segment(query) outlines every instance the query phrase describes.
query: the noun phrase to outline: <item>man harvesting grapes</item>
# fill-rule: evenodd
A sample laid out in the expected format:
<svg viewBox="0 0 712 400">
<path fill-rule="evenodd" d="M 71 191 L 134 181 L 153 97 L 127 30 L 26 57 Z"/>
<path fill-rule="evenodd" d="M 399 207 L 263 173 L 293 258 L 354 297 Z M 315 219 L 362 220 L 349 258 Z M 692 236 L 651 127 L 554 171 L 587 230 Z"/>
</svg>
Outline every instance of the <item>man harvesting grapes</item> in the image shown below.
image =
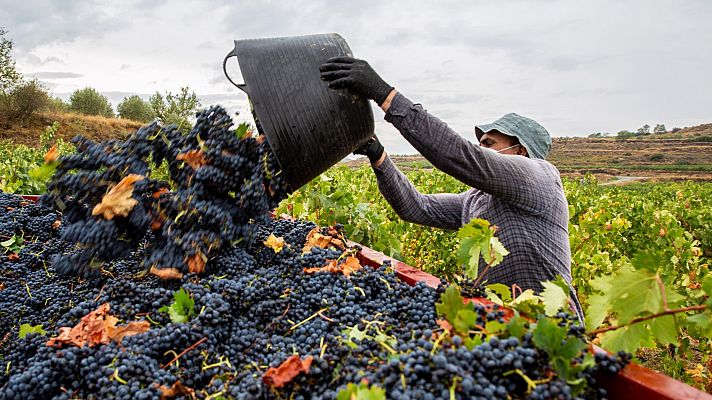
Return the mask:
<svg viewBox="0 0 712 400">
<path fill-rule="evenodd" d="M 443 122 L 430 114 L 419 104 L 415 104 L 384 81 L 365 61 L 348 57 L 334 57 L 320 67 L 321 76 L 332 89 L 348 89 L 350 93 L 374 100 L 384 110 L 386 119 L 435 167 L 472 187 L 466 193 L 421 195 L 391 160 L 375 136 L 356 153 L 368 156 L 377 177 L 379 190 L 400 217 L 409 222 L 446 229 L 457 229 L 475 218 L 482 218 L 499 227 L 498 237 L 510 253 L 498 267 L 489 269 L 484 277 L 488 283 L 500 283 L 510 286 L 515 284 L 524 289 L 542 290 L 541 282 L 554 279 L 560 274 L 570 285 L 571 277 L 568 226 L 568 206 L 558 169 L 544 159 L 551 149 L 551 137 L 545 128 L 533 120 L 513 113 L 507 114 L 490 124 L 475 126 L 475 133 L 480 145 L 476 145 L 462 138 Z M 583 322 L 583 314 L 573 289 L 572 298 L 577 315 Z"/>
</svg>

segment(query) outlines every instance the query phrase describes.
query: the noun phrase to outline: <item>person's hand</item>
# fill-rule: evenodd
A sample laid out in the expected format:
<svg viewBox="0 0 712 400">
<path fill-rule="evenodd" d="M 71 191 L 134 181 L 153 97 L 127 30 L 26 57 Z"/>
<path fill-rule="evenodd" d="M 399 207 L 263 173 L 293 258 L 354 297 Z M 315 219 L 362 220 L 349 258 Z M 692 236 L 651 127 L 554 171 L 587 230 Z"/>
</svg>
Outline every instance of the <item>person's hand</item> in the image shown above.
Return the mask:
<svg viewBox="0 0 712 400">
<path fill-rule="evenodd" d="M 354 93 L 369 99 L 375 100 L 379 106 L 384 102 L 389 94 L 394 88 L 386 83 L 370 66 L 366 61 L 346 56 L 332 57 L 325 63 L 320 66 L 321 76 L 322 80 L 329 82 L 329 87 L 333 89 L 347 89 Z"/>
<path fill-rule="evenodd" d="M 384 152 L 384 148 L 376 136 L 373 136 L 361 147 L 354 151 L 354 154 L 367 156 L 370 162 L 373 163 L 377 162 L 380 159 Z"/>
</svg>

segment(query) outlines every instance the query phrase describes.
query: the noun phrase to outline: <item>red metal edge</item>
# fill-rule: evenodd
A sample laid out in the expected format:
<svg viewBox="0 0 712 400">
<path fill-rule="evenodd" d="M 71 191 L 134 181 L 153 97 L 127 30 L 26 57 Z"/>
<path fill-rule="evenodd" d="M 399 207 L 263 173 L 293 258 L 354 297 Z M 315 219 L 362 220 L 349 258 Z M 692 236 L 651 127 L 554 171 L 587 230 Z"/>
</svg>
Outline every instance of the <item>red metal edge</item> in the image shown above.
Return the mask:
<svg viewBox="0 0 712 400">
<path fill-rule="evenodd" d="M 36 202 L 39 200 L 40 195 L 20 195 L 23 199 L 31 201 Z"/>
<path fill-rule="evenodd" d="M 622 372 L 614 376 L 602 374 L 597 378 L 608 392 L 615 397 L 610 398 L 655 400 L 659 399 L 670 400 L 712 400 L 712 395 L 699 390 L 666 375 L 634 363 L 630 363 Z M 596 352 L 608 353 L 607 351 L 597 346 L 593 346 Z"/>
</svg>

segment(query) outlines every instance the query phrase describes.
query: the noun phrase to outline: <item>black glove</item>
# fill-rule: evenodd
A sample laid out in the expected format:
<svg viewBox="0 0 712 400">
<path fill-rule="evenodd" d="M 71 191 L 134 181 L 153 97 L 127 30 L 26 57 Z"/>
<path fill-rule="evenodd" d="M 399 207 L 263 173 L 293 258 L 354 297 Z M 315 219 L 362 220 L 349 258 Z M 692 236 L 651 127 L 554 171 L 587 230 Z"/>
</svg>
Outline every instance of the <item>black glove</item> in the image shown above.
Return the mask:
<svg viewBox="0 0 712 400">
<path fill-rule="evenodd" d="M 363 155 L 367 156 L 370 162 L 373 163 L 379 160 L 384 152 L 384 148 L 376 136 L 373 136 L 361 147 L 354 151 L 354 154 Z"/>
<path fill-rule="evenodd" d="M 346 56 L 332 57 L 325 63 L 320 66 L 321 76 L 322 80 L 329 82 L 329 87 L 333 89 L 348 89 L 353 92 L 368 99 L 372 99 L 376 101 L 379 106 L 384 102 L 388 95 L 394 88 L 381 79 L 379 75 L 374 71 L 366 61 Z"/>
</svg>

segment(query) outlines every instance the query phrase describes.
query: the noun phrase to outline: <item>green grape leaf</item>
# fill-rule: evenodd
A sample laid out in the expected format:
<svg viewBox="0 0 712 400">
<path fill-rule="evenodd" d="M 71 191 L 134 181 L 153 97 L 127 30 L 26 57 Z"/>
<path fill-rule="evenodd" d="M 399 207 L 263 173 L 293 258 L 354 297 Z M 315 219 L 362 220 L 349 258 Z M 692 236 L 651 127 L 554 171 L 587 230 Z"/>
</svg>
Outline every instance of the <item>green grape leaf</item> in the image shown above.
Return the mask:
<svg viewBox="0 0 712 400">
<path fill-rule="evenodd" d="M 702 332 L 702 334 L 708 337 L 712 336 L 712 312 L 709 310 L 705 311 L 705 312 L 694 315 L 687 317 L 687 324 L 691 325 L 697 329 Z"/>
<path fill-rule="evenodd" d="M 521 339 L 527 331 L 527 321 L 523 318 L 518 315 L 514 315 L 507 323 L 506 328 L 510 335 Z"/>
<path fill-rule="evenodd" d="M 677 324 L 673 315 L 667 315 L 659 317 L 650 320 L 650 325 L 651 331 L 654 336 L 662 345 L 666 345 L 674 343 L 677 343 L 678 333 L 678 329 Z"/>
<path fill-rule="evenodd" d="M 567 333 L 567 328 L 558 326 L 558 324 L 548 318 L 540 317 L 537 322 L 536 327 L 533 333 L 532 339 L 535 345 L 550 355 L 555 354 L 560 346 Z"/>
<path fill-rule="evenodd" d="M 551 281 L 551 282 L 555 284 L 561 288 L 565 293 L 567 297 L 570 296 L 570 287 L 568 283 L 567 283 L 561 275 L 557 275 L 555 280 Z"/>
<path fill-rule="evenodd" d="M 613 284 L 609 291 L 605 293 L 610 305 L 610 311 L 614 311 L 617 315 L 620 323 L 625 324 L 644 313 L 655 313 L 660 311 L 662 307 L 662 296 L 659 287 L 657 283 L 655 274 L 647 270 L 635 270 L 622 267 L 614 277 Z"/>
<path fill-rule="evenodd" d="M 580 352 L 587 348 L 589 346 L 580 339 L 575 337 L 571 337 L 561 346 L 557 352 L 558 355 L 562 357 L 566 360 L 570 360 L 578 356 Z"/>
<path fill-rule="evenodd" d="M 504 302 L 508 303 L 512 301 L 512 296 L 511 289 L 505 285 L 500 283 L 496 283 L 494 284 L 490 284 L 485 287 L 486 292 L 492 292 L 497 294 L 499 299 Z"/>
<path fill-rule="evenodd" d="M 450 285 L 441 296 L 440 302 L 436 303 L 436 310 L 439 316 L 443 317 L 452 324 L 455 320 L 459 311 L 465 309 L 475 310 L 471 303 L 465 304 L 463 299 L 457 287 L 453 285 Z"/>
<path fill-rule="evenodd" d="M 463 342 L 467 349 L 471 351 L 472 350 L 477 346 L 481 345 L 482 343 L 482 337 L 478 335 L 477 336 L 467 337 L 463 338 Z"/>
<path fill-rule="evenodd" d="M 546 281 L 541 283 L 544 289 L 540 294 L 542 298 L 546 316 L 552 317 L 560 310 L 565 308 L 568 303 L 568 295 L 557 283 Z"/>
<path fill-rule="evenodd" d="M 361 341 L 363 341 L 367 336 L 367 331 L 366 329 L 362 330 L 359 329 L 358 325 L 354 325 L 353 327 L 345 330 L 344 332 L 347 336 L 349 340 L 351 340 L 355 339 Z"/>
<path fill-rule="evenodd" d="M 649 334 L 644 324 L 640 323 L 619 328 L 615 330 L 604 333 L 601 337 L 601 343 L 602 347 L 609 351 L 614 352 L 622 350 L 633 353 L 647 342 L 649 342 Z"/>
<path fill-rule="evenodd" d="M 170 318 L 172 323 L 184 323 L 189 321 L 195 315 L 194 302 L 192 295 L 183 288 L 174 292 L 174 301 L 168 306 L 161 307 L 158 311 L 161 312 L 167 312 Z"/>
<path fill-rule="evenodd" d="M 632 259 L 631 258 L 631 263 L 636 270 L 644 269 L 652 272 L 656 272 L 661 266 L 665 264 L 664 257 L 658 251 L 650 250 L 643 250 L 636 252 Z"/>
<path fill-rule="evenodd" d="M 585 313 L 585 318 L 587 329 L 597 329 L 603 322 L 608 313 L 607 313 L 609 305 L 607 295 L 600 295 L 596 294 L 588 298 L 589 307 L 587 309 Z"/>
<path fill-rule="evenodd" d="M 469 331 L 472 328 L 476 325 L 477 319 L 477 314 L 475 311 L 467 309 L 462 309 L 458 311 L 454 320 L 452 323 L 454 329 L 458 332 L 466 335 Z"/>
<path fill-rule="evenodd" d="M 471 279 L 476 279 L 478 275 L 479 271 L 480 245 L 475 238 L 465 238 L 461 239 L 458 251 L 458 261 L 461 265 L 465 265 L 465 275 Z"/>
<path fill-rule="evenodd" d="M 369 387 L 368 383 L 362 382 L 358 385 L 350 382 L 346 387 L 338 392 L 336 398 L 338 400 L 386 400 L 385 392 L 383 389 L 375 385 Z"/>
<path fill-rule="evenodd" d="M 242 122 L 236 129 L 236 138 L 237 136 L 240 140 L 241 139 L 245 136 L 249 129 L 249 124 L 246 122 Z"/>
<path fill-rule="evenodd" d="M 712 274 L 708 274 L 702 281 L 702 282 L 701 286 L 704 292 L 712 299 Z"/>
<path fill-rule="evenodd" d="M 496 320 L 491 320 L 493 321 L 488 321 L 485 325 L 485 329 L 488 335 L 491 335 L 500 336 L 498 335 L 506 330 L 506 325 Z"/>
<path fill-rule="evenodd" d="M 20 326 L 19 333 L 19 338 L 24 339 L 28 334 L 33 333 L 37 333 L 41 335 L 46 335 L 47 333 L 46 331 L 42 329 L 42 325 L 40 324 L 33 326 L 32 326 L 28 324 L 23 324 Z"/>
<path fill-rule="evenodd" d="M 28 175 L 32 178 L 39 181 L 46 181 L 53 175 L 59 164 L 58 160 L 53 162 L 47 163 L 40 166 L 29 171 Z"/>
<path fill-rule="evenodd" d="M 504 257 L 509 254 L 509 252 L 496 237 L 490 237 L 490 266 L 496 266 L 502 262 Z"/>
</svg>

